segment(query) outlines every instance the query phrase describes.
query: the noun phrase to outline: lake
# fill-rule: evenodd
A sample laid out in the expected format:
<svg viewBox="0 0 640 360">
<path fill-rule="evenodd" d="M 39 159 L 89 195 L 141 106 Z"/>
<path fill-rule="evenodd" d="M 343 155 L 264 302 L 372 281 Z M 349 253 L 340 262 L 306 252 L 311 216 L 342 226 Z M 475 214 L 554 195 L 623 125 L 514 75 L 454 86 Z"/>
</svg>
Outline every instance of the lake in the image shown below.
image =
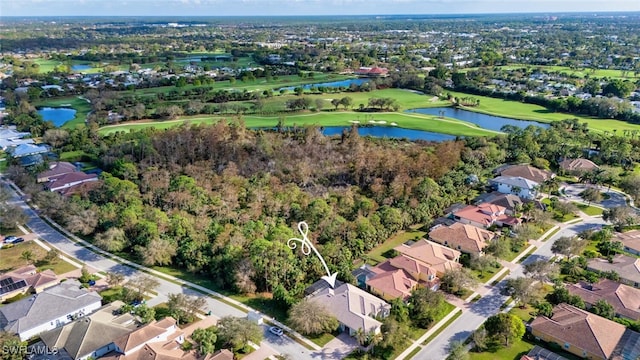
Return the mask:
<svg viewBox="0 0 640 360">
<path fill-rule="evenodd" d="M 330 82 L 317 83 L 295 86 L 285 87 L 278 89 L 278 91 L 283 90 L 293 91 L 297 87 L 301 87 L 306 90 L 308 90 L 313 87 L 337 88 L 342 87 L 348 88 L 353 84 L 360 86 L 369 80 L 365 79 L 361 79 L 350 79 L 338 81 Z"/>
<path fill-rule="evenodd" d="M 456 136 L 445 134 L 410 129 L 406 129 L 393 126 L 363 126 L 358 128 L 358 132 L 360 136 L 369 136 L 382 138 L 384 137 L 389 138 L 415 140 L 420 140 L 440 142 L 450 140 L 455 140 Z M 323 127 L 323 134 L 327 136 L 341 135 L 344 129 L 350 130 L 351 126 L 339 127 L 341 126 Z"/>
<path fill-rule="evenodd" d="M 78 65 L 72 65 L 71 68 L 72 71 L 81 71 L 88 70 L 92 68 L 90 65 L 86 65 L 80 64 Z"/>
<path fill-rule="evenodd" d="M 75 118 L 76 110 L 68 108 L 57 108 L 45 107 L 38 110 L 38 113 L 42 116 L 45 121 L 51 121 L 57 128 L 63 125 L 67 122 Z"/>
<path fill-rule="evenodd" d="M 514 119 L 494 116 L 451 107 L 437 107 L 433 108 L 419 108 L 406 111 L 416 113 L 439 116 L 443 112 L 445 117 L 453 118 L 475 124 L 483 128 L 491 130 L 500 131 L 503 126 L 508 125 L 512 125 L 521 128 L 525 128 L 531 125 L 538 126 L 544 128 L 550 128 L 549 124 L 532 121 Z"/>
</svg>

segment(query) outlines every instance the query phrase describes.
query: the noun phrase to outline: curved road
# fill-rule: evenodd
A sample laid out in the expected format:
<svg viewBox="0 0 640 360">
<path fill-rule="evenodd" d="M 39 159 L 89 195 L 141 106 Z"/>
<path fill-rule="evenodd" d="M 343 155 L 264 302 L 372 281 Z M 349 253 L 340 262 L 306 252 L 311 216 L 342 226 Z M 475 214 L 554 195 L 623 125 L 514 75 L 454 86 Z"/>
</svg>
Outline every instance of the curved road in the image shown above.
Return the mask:
<svg viewBox="0 0 640 360">
<path fill-rule="evenodd" d="M 40 218 L 36 211 L 29 207 L 17 193 L 4 180 L 0 180 L 2 184 L 12 195 L 10 202 L 21 207 L 28 218 L 26 225 L 36 234 L 52 246 L 69 255 L 72 259 L 76 259 L 100 271 L 121 273 L 128 277 L 139 275 L 153 276 L 160 284 L 155 290 L 159 295 L 148 301 L 149 305 L 156 305 L 167 301 L 167 294 L 182 293 L 189 295 L 203 296 L 207 301 L 206 309 L 211 310 L 212 314 L 218 318 L 226 316 L 246 317 L 246 313 L 232 306 L 196 291 L 151 274 L 145 273 L 130 266 L 124 265 L 97 253 L 71 240 Z M 286 336 L 279 337 L 272 334 L 268 331 L 268 326 L 263 326 L 265 335 L 261 346 L 267 346 L 273 348 L 277 352 L 295 359 L 308 360 L 315 360 L 324 358 L 321 352 L 313 352 Z"/>
<path fill-rule="evenodd" d="M 499 290 L 504 284 L 505 280 L 502 280 L 498 285 L 491 287 L 490 291 L 478 301 L 474 303 L 460 316 L 446 328 L 426 346 L 411 359 L 424 360 L 441 360 L 446 358 L 448 354 L 448 346 L 454 341 L 463 341 L 489 317 L 498 313 L 502 304 L 507 300 L 507 296 L 500 295 Z M 551 251 L 551 247 L 554 241 L 563 236 L 573 236 L 582 231 L 606 223 L 602 218 L 591 218 L 585 221 L 575 224 L 569 225 L 558 232 L 550 239 L 545 242 L 521 264 L 509 274 L 506 278 L 516 278 L 524 275 L 522 264 L 527 264 L 542 259 L 549 259 L 554 255 Z"/>
</svg>

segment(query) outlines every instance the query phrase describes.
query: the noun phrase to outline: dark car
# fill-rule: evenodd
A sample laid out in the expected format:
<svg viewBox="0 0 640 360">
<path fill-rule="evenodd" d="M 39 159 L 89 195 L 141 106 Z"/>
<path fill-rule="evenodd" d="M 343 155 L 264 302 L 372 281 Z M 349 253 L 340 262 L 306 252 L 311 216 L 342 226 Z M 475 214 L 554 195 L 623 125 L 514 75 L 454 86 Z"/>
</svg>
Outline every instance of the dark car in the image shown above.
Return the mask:
<svg viewBox="0 0 640 360">
<path fill-rule="evenodd" d="M 15 244 L 20 243 L 26 241 L 22 238 L 18 238 L 16 239 L 11 243 Z"/>
</svg>

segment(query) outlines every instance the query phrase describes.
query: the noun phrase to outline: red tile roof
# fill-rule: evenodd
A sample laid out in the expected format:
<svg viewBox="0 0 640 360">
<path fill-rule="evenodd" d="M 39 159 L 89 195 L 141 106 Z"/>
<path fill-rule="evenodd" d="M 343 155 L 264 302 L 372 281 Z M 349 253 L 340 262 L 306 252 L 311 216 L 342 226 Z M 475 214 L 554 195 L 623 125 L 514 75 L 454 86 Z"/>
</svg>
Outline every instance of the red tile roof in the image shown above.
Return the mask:
<svg viewBox="0 0 640 360">
<path fill-rule="evenodd" d="M 477 253 L 482 251 L 495 236 L 493 232 L 470 225 L 460 223 L 456 223 L 450 226 L 438 226 L 432 229 L 429 233 L 429 238 L 436 242 L 459 250 L 463 252 L 472 253 Z"/>
</svg>

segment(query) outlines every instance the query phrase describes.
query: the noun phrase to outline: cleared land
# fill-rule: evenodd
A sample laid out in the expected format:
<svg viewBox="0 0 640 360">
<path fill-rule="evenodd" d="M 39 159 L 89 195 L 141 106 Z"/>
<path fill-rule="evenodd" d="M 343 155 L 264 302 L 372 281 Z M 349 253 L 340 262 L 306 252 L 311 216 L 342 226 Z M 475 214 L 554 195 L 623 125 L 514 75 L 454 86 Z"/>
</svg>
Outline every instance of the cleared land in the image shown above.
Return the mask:
<svg viewBox="0 0 640 360">
<path fill-rule="evenodd" d="M 33 255 L 33 260 L 31 263 L 35 265 L 39 271 L 50 269 L 54 271 L 57 275 L 60 275 L 76 269 L 77 268 L 62 259 L 58 259 L 51 263 L 47 262 L 43 260 L 47 252 L 35 243 L 31 241 L 20 243 L 8 248 L 0 248 L 0 272 L 7 272 L 29 264 L 26 260 L 22 259 L 22 253 L 29 250 Z"/>
</svg>

